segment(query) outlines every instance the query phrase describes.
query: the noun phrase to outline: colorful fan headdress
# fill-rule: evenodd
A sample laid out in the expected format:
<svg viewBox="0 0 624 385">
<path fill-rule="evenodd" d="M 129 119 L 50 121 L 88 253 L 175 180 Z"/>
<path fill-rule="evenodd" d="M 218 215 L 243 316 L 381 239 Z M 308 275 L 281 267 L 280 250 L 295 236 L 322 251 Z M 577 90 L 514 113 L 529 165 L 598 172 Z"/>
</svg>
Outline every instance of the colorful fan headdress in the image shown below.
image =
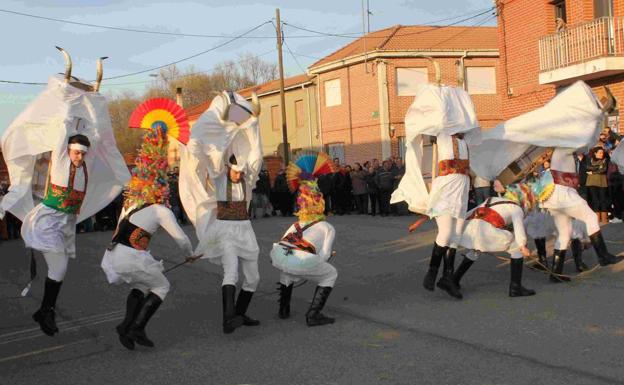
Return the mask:
<svg viewBox="0 0 624 385">
<path fill-rule="evenodd" d="M 190 127 L 187 116 L 184 109 L 172 100 L 165 98 L 154 98 L 146 101 L 139 105 L 133 112 L 128 123 L 130 128 L 151 129 L 158 127 L 165 130 L 166 134 L 174 138 L 185 145 L 190 137 Z"/>
<path fill-rule="evenodd" d="M 326 153 L 307 153 L 300 155 L 296 161 L 289 164 L 286 171 L 286 176 L 289 188 L 294 192 L 298 190 L 297 201 L 296 199 L 297 211 L 295 214 L 301 222 L 308 222 L 321 220 L 325 219 L 324 213 L 325 203 L 317 184 L 317 178 L 326 174 L 336 172 L 336 168 Z"/>
<path fill-rule="evenodd" d="M 129 207 L 135 205 L 138 207 L 148 204 L 162 204 L 169 207 L 169 187 L 167 177 L 167 149 L 168 145 L 167 136 L 164 129 L 157 127 L 146 132 L 143 142 L 135 162 L 135 166 L 132 170 L 132 175 L 131 179 L 126 186 L 124 206 Z"/>
<path fill-rule="evenodd" d="M 534 192 L 529 184 L 523 183 L 516 183 L 518 184 L 513 184 L 506 187 L 506 191 L 504 195 L 504 198 L 517 202 L 523 209 L 526 214 L 535 206 L 537 201 Z"/>
</svg>

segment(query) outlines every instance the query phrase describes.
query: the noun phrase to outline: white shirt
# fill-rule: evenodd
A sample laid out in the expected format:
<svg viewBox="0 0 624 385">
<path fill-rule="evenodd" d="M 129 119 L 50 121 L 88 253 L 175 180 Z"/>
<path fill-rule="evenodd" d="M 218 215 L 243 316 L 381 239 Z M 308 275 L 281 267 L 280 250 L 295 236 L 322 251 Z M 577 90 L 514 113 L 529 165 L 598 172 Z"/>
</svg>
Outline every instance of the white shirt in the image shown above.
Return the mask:
<svg viewBox="0 0 624 385">
<path fill-rule="evenodd" d="M 515 241 L 518 246 L 526 246 L 527 241 L 527 237 L 524 225 L 524 213 L 521 207 L 512 203 L 507 204 L 498 204 L 489 208 L 493 210 L 499 214 L 504 220 L 506 224 L 513 224 L 513 230 Z M 490 198 L 490 203 L 494 203 L 504 201 L 509 201 L 508 199 L 496 197 Z M 486 203 L 482 203 L 479 207 L 484 207 Z"/>
</svg>

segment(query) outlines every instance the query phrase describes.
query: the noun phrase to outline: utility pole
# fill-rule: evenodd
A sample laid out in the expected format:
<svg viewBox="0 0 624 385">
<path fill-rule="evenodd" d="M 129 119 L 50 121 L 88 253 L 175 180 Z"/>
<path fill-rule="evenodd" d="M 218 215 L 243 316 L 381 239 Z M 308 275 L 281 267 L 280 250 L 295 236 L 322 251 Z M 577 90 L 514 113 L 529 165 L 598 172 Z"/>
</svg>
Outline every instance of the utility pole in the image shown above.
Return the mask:
<svg viewBox="0 0 624 385">
<path fill-rule="evenodd" d="M 280 81 L 280 93 L 281 115 L 281 119 L 283 142 L 283 148 L 284 166 L 287 167 L 289 163 L 289 151 L 287 131 L 285 98 L 284 83 L 283 58 L 282 55 L 282 44 L 283 40 L 282 33 L 279 7 L 276 10 L 276 27 L 277 39 L 278 61 Z"/>
</svg>

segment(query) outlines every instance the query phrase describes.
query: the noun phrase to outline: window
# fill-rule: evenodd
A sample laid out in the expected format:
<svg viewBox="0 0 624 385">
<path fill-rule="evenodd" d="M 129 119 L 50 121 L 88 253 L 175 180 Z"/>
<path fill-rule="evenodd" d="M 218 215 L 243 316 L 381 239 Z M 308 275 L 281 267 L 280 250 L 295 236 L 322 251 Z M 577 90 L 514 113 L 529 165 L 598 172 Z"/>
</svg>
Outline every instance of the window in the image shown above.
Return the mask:
<svg viewBox="0 0 624 385">
<path fill-rule="evenodd" d="M 469 94 L 496 94 L 496 76 L 494 67 L 466 67 L 466 83 Z"/>
<path fill-rule="evenodd" d="M 338 158 L 340 162 L 340 164 L 344 164 L 345 159 L 344 154 L 344 143 L 334 143 L 330 144 L 326 144 L 326 151 L 332 161 L 333 161 L 334 158 Z"/>
<path fill-rule="evenodd" d="M 398 139 L 398 156 L 404 161 L 405 161 L 406 145 L 406 140 L 405 136 L 400 136 L 396 139 Z"/>
<path fill-rule="evenodd" d="M 428 83 L 428 71 L 426 67 L 420 68 L 396 68 L 396 87 L 398 96 L 413 96 L 417 94 L 419 85 Z"/>
<path fill-rule="evenodd" d="M 594 0 L 594 16 L 595 18 L 604 17 L 612 17 L 613 15 L 613 0 Z"/>
<path fill-rule="evenodd" d="M 272 129 L 273 131 L 277 131 L 280 129 L 281 125 L 281 112 L 278 105 L 271 107 L 271 115 Z"/>
<path fill-rule="evenodd" d="M 303 116 L 305 115 L 304 108 L 303 100 L 296 100 L 295 103 L 295 110 L 296 126 L 297 128 L 304 127 L 305 123 L 304 122 L 305 117 Z"/>
<path fill-rule="evenodd" d="M 330 80 L 324 82 L 325 88 L 325 106 L 327 107 L 336 106 L 341 104 L 341 86 L 340 79 L 336 79 Z"/>
<path fill-rule="evenodd" d="M 555 14 L 555 19 L 561 18 L 564 22 L 567 22 L 566 9 L 566 4 L 565 0 L 556 0 L 551 2 L 552 5 L 553 3 Z"/>
</svg>

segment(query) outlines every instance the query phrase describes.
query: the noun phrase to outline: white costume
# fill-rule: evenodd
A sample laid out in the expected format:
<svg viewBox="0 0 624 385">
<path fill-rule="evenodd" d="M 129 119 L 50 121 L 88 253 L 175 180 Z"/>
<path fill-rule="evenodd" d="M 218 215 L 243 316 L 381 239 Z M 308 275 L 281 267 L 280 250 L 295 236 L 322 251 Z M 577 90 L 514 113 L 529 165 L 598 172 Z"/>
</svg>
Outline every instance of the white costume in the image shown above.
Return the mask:
<svg viewBox="0 0 624 385">
<path fill-rule="evenodd" d="M 75 258 L 75 224 L 93 215 L 111 202 L 119 193 L 129 178 L 129 173 L 123 159 L 116 146 L 106 100 L 100 93 L 83 91 L 65 82 L 62 75 L 50 76 L 47 88 L 14 120 L 2 137 L 2 148 L 11 178 L 9 193 L 2 198 L 0 214 L 7 210 L 23 221 L 22 235 L 27 246 L 42 251 L 49 266 L 49 278 L 62 282 L 66 271 L 68 258 Z M 79 207 L 78 215 L 41 204 L 34 206 L 32 185 L 36 156 L 51 151 L 48 186 L 57 190 L 47 190 L 46 194 L 69 187 L 78 192 L 86 193 Z M 72 165 L 67 151 L 69 137 L 80 134 L 89 138 L 91 145 L 84 157 L 84 165 L 76 170 Z M 76 202 L 57 202 L 61 205 L 75 205 Z"/>
<path fill-rule="evenodd" d="M 469 252 L 466 256 L 474 261 L 478 256 L 478 252 L 508 252 L 512 258 L 522 258 L 520 251 L 521 245 L 526 247 L 527 237 L 524 225 L 524 213 L 521 207 L 516 203 L 505 198 L 493 197 L 476 208 L 472 210 L 468 217 L 461 239 L 460 245 L 468 249 L 476 251 L 471 253 Z M 504 222 L 505 225 L 513 225 L 513 232 L 506 229 L 502 229 L 495 226 L 486 220 L 477 218 L 471 219 L 470 216 L 478 210 L 486 207 L 497 213 Z"/>
<path fill-rule="evenodd" d="M 482 143 L 471 149 L 471 165 L 478 176 L 488 179 L 494 179 L 507 167 L 531 146 L 548 147 L 555 147 L 551 161 L 551 169 L 541 177 L 540 184 L 551 184 L 552 195 L 537 196 L 543 207 L 548 209 L 553 217 L 558 233 L 555 249 L 556 270 L 562 269 L 566 250 L 572 231 L 572 217 L 584 221 L 602 265 L 616 262 L 615 258 L 607 252 L 598 224 L 597 217 L 576 191 L 578 180 L 573 152 L 577 150 L 591 147 L 597 141 L 603 116 L 602 106 L 588 85 L 580 80 L 562 91 L 543 107 L 511 119 L 484 133 Z"/>
<path fill-rule="evenodd" d="M 156 261 L 147 249 L 131 247 L 118 242 L 105 252 L 101 265 L 107 277 L 108 283 L 118 283 L 125 282 L 140 290 L 145 294 L 150 291 L 154 293 L 164 300 L 169 290 L 170 285 L 163 273 L 162 261 Z M 191 256 L 193 251 L 190 240 L 179 226 L 173 212 L 165 206 L 160 204 L 153 204 L 132 213 L 128 219 L 130 223 L 152 236 L 160 226 L 172 237 L 185 256 Z M 120 223 L 130 213 L 137 208 L 133 206 L 123 209 L 119 219 Z"/>
<path fill-rule="evenodd" d="M 274 266 L 280 270 L 280 283 L 287 286 L 302 279 L 310 280 L 324 287 L 333 287 L 337 278 L 337 271 L 328 261 L 332 254 L 332 248 L 335 236 L 335 228 L 326 221 L 320 221 L 307 228 L 305 223 L 292 224 L 285 233 L 281 242 L 273 244 L 271 259 Z M 303 229 L 302 238 L 314 247 L 315 253 L 299 249 L 285 238 L 290 234 L 296 233 L 296 225 Z"/>
<path fill-rule="evenodd" d="M 195 227 L 199 243 L 194 254 L 207 258 L 213 263 L 223 265 L 224 275 L 222 284 L 223 304 L 223 330 L 227 335 L 241 325 L 252 326 L 258 325 L 259 321 L 246 317 L 245 312 L 259 281 L 258 265 L 257 261 L 259 249 L 248 214 L 249 205 L 262 163 L 262 150 L 258 124 L 259 104 L 248 102 L 239 95 L 232 92 L 225 91 L 213 100 L 208 110 L 202 114 L 193 127 L 190 140 L 185 148 L 181 146 L 181 158 L 179 188 L 181 200 L 188 217 Z M 234 297 L 238 280 L 239 262 L 245 278 L 234 310 Z M 231 182 L 230 169 L 245 173 L 238 183 Z M 229 161 L 235 158 L 234 164 Z"/>
</svg>

